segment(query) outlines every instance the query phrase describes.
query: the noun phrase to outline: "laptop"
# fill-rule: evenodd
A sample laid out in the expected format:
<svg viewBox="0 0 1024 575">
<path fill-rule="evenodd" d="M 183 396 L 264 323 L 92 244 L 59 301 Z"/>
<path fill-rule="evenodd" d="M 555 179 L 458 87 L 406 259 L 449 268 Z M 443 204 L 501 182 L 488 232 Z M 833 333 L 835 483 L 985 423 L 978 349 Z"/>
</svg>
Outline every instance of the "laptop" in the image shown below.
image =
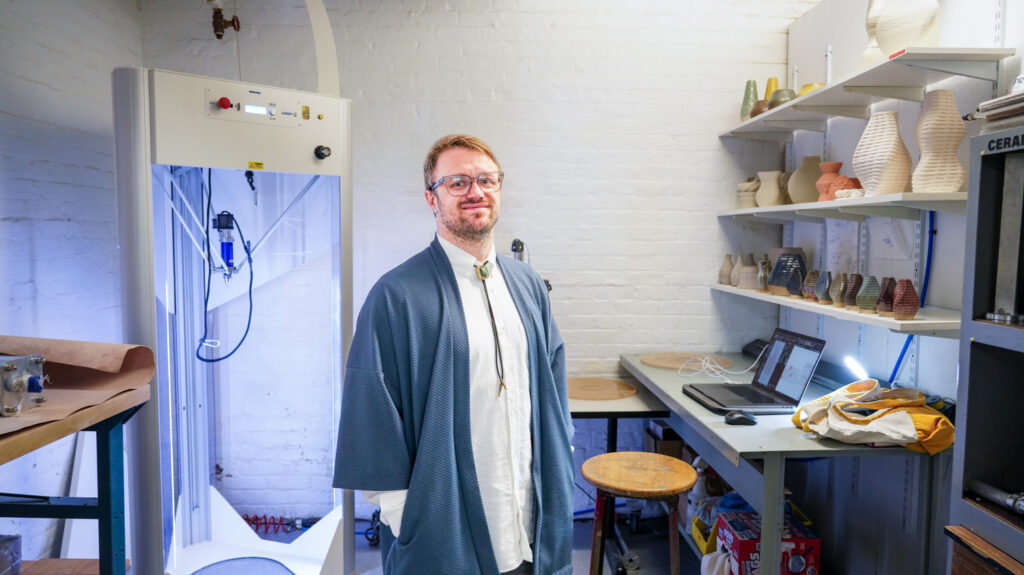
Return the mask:
<svg viewBox="0 0 1024 575">
<path fill-rule="evenodd" d="M 776 329 L 762 354 L 762 359 L 751 384 L 707 383 L 698 383 L 683 385 L 683 392 L 713 412 L 720 413 L 736 410 L 741 410 L 754 414 L 787 414 L 795 411 L 825 348 L 825 341 L 782 329 Z"/>
</svg>

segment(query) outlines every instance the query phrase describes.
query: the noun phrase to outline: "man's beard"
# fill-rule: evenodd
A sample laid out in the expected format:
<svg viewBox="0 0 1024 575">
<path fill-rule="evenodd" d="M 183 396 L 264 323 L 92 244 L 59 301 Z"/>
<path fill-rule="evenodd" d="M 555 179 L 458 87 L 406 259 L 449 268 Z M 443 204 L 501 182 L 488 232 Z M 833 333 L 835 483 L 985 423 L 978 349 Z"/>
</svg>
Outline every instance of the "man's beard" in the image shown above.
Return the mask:
<svg viewBox="0 0 1024 575">
<path fill-rule="evenodd" d="M 441 214 L 442 222 L 448 230 L 461 239 L 471 242 L 478 242 L 489 235 L 497 221 L 497 217 L 491 207 L 491 215 L 485 225 L 479 227 L 473 222 L 460 218 L 451 218 L 442 211 Z"/>
</svg>

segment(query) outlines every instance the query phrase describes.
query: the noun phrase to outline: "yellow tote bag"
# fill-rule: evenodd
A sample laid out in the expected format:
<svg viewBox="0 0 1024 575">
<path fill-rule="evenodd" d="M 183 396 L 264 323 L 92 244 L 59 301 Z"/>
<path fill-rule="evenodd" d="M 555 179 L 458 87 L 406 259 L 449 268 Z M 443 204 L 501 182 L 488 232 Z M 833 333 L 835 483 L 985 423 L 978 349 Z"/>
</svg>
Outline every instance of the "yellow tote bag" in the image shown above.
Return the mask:
<svg viewBox="0 0 1024 575">
<path fill-rule="evenodd" d="M 806 431 L 848 443 L 862 443 L 878 445 L 902 445 L 911 450 L 935 454 L 953 445 L 954 425 L 943 415 L 925 404 L 925 398 L 919 391 L 906 388 L 889 389 L 880 387 L 876 379 L 868 379 L 852 383 L 834 392 L 799 407 L 792 417 L 793 424 Z"/>
</svg>

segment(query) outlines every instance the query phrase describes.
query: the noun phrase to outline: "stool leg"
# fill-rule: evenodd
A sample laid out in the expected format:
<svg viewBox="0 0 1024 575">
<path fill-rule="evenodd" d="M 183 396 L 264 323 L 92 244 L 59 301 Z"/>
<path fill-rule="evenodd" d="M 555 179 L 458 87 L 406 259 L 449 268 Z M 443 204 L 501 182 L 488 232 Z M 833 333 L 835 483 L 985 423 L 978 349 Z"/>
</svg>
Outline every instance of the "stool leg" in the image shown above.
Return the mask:
<svg viewBox="0 0 1024 575">
<path fill-rule="evenodd" d="M 603 570 L 604 554 L 604 531 L 605 517 L 610 507 L 613 509 L 614 501 L 613 497 L 598 489 L 595 504 L 591 559 L 589 575 L 601 575 Z M 611 505 L 607 505 L 610 501 Z"/>
<path fill-rule="evenodd" d="M 667 499 L 667 503 L 669 507 L 669 533 L 670 563 L 671 575 L 679 575 L 680 571 L 679 542 L 679 522 L 678 505 L 679 497 L 676 495 Z"/>
</svg>

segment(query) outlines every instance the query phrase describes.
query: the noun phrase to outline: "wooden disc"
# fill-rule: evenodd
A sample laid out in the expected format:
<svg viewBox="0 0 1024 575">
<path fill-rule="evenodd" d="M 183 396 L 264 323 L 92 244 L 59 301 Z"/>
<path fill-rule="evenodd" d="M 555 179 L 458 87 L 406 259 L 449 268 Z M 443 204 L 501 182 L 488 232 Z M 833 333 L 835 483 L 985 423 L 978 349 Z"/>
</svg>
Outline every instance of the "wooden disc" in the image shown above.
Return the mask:
<svg viewBox="0 0 1024 575">
<path fill-rule="evenodd" d="M 615 379 L 597 378 L 568 378 L 568 394 L 570 398 L 586 400 L 611 400 L 629 397 L 637 393 L 637 387 L 627 382 Z"/>
<path fill-rule="evenodd" d="M 683 461 L 660 454 L 641 452 L 611 452 L 592 457 L 582 464 L 581 470 L 583 477 L 594 486 L 618 497 L 643 498 L 667 497 L 687 491 L 694 486 L 697 476 L 695 470 Z"/>
<path fill-rule="evenodd" d="M 708 357 L 715 360 L 724 369 L 730 369 L 733 365 L 732 361 L 721 356 L 696 352 L 673 352 L 669 353 L 649 354 L 641 357 L 642 363 L 654 367 L 667 369 L 678 370 L 690 360 Z M 691 371 L 699 371 L 700 368 L 693 361 L 694 367 Z"/>
</svg>

